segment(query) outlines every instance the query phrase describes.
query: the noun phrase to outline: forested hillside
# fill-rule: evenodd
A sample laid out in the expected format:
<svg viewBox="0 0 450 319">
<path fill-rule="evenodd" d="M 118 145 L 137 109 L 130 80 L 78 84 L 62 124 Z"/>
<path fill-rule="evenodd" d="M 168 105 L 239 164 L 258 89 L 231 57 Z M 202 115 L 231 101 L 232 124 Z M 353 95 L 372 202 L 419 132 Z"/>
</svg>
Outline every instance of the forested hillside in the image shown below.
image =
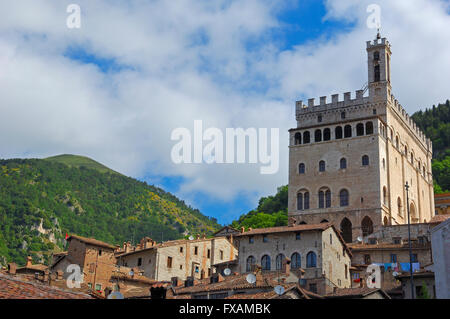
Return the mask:
<svg viewBox="0 0 450 319">
<path fill-rule="evenodd" d="M 424 111 L 420 111 L 413 114 L 412 117 L 416 123 L 421 129 L 433 142 L 433 154 L 432 169 L 436 193 L 446 192 L 450 192 L 450 102 L 448 99 L 445 104 L 440 104 Z M 264 197 L 260 199 L 258 207 L 248 213 L 241 216 L 238 220 L 234 221 L 231 225 L 237 229 L 243 226 L 247 228 L 270 227 L 287 225 L 287 186 L 283 186 L 278 189 L 276 196 Z"/>
<path fill-rule="evenodd" d="M 435 187 L 435 193 L 450 192 L 450 102 L 448 99 L 445 104 L 440 104 L 424 111 L 420 111 L 413 114 L 412 118 L 420 128 L 433 142 L 433 157 L 432 168 Z"/>
<path fill-rule="evenodd" d="M 65 155 L 47 160 L 31 159 L 22 159 L 0 160 L 0 265 L 13 260 L 23 265 L 26 255 L 32 255 L 35 261 L 46 262 L 51 251 L 62 249 L 66 233 L 92 237 L 114 244 L 120 244 L 128 240 L 139 240 L 144 236 L 149 236 L 158 241 L 185 237 L 185 232 L 190 234 L 203 233 L 210 234 L 220 227 L 215 219 L 206 217 L 171 194 L 161 189 L 119 174 L 92 160 L 76 156 Z"/>
</svg>

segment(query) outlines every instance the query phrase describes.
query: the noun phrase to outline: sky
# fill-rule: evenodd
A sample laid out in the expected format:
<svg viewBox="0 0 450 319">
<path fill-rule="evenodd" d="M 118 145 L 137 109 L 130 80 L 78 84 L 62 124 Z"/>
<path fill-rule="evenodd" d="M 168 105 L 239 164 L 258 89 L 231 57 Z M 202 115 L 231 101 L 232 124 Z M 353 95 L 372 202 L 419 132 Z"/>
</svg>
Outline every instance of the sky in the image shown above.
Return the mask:
<svg viewBox="0 0 450 319">
<path fill-rule="evenodd" d="M 393 93 L 409 114 L 449 99 L 450 49 L 450 1 L 428 0 L 365 1 L 361 0 L 179 0 L 175 1 L 159 0 L 59 0 L 2 0 L 0 6 L 0 158 L 40 158 L 61 154 L 76 154 L 90 157 L 117 171 L 170 191 L 194 207 L 226 224 L 257 206 L 260 197 L 275 194 L 277 187 L 288 183 L 288 129 L 295 127 L 295 101 L 335 94 L 361 89 L 367 81 L 365 41 L 375 39 L 376 30 L 367 27 L 368 6 L 375 3 L 381 7 L 381 32 L 392 44 L 392 79 Z M 261 164 L 174 163 L 170 154 L 177 141 L 170 139 L 174 130 L 184 127 L 193 133 L 195 120 L 201 120 L 204 128 L 216 128 L 224 132 L 229 128 L 279 128 L 279 168 L 276 174 L 260 174 Z M 67 28 L 68 4 L 77 3 L 81 10 L 80 28 Z"/>
</svg>

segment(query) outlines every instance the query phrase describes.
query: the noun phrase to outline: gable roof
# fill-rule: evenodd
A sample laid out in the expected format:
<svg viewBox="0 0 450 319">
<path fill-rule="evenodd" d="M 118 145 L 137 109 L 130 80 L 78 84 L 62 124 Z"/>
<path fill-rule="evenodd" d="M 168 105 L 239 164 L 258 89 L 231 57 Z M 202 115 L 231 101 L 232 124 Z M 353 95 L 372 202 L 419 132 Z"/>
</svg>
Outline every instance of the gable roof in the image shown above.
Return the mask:
<svg viewBox="0 0 450 319">
<path fill-rule="evenodd" d="M 384 298 L 389 299 L 390 299 L 389 295 L 383 290 L 378 288 L 359 287 L 357 288 L 344 288 L 336 289 L 336 291 L 332 293 L 325 296 L 325 298 L 362 298 L 369 295 L 379 292 Z"/>
<path fill-rule="evenodd" d="M 95 246 L 106 248 L 114 250 L 118 248 L 118 246 L 115 246 L 98 240 L 93 238 L 89 238 L 76 235 L 71 235 L 67 240 L 67 241 L 71 241 L 72 239 L 76 239 L 82 242 L 90 245 Z"/>
</svg>

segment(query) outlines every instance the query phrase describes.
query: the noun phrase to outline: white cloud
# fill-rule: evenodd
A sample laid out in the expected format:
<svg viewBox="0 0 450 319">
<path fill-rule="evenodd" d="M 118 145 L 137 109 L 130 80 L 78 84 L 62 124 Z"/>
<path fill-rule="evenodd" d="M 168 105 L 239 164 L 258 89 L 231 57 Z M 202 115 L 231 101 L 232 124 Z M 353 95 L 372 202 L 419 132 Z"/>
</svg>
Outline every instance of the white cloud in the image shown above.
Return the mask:
<svg viewBox="0 0 450 319">
<path fill-rule="evenodd" d="M 375 37 L 375 31 L 366 28 L 366 8 L 370 1 L 331 0 L 326 2 L 327 20 L 350 21 L 356 25 L 354 29 L 281 51 L 276 46 L 269 31 L 284 24 L 276 19 L 276 13 L 287 4 L 269 0 L 215 1 L 78 1 L 82 10 L 82 27 L 78 30 L 66 29 L 67 1 L 31 0 L 0 2 L 0 157 L 47 156 L 62 153 L 72 153 L 90 156 L 121 172 L 137 177 L 146 175 L 183 176 L 186 180 L 177 193 L 184 198 L 194 198 L 193 194 L 199 191 L 221 200 L 230 200 L 239 194 L 268 195 L 279 185 L 287 183 L 287 130 L 295 125 L 294 100 L 360 89 L 366 80 L 365 41 Z M 394 94 L 409 112 L 448 99 L 448 75 L 450 71 L 450 20 L 445 2 L 418 0 L 378 1 L 382 8 L 382 29 L 393 45 L 392 75 Z M 173 165 L 169 154 L 174 142 L 170 140 L 171 131 L 178 127 L 192 128 L 194 119 L 202 119 L 206 127 L 276 127 L 280 128 L 280 172 L 275 175 L 259 175 L 259 165 Z M 116 72 L 104 73 L 96 66 L 75 61 L 63 56 L 67 49 L 81 47 L 93 54 L 127 67 Z M 263 83 L 267 91 L 251 90 L 253 83 Z M 249 51 L 247 41 L 260 43 Z"/>
</svg>

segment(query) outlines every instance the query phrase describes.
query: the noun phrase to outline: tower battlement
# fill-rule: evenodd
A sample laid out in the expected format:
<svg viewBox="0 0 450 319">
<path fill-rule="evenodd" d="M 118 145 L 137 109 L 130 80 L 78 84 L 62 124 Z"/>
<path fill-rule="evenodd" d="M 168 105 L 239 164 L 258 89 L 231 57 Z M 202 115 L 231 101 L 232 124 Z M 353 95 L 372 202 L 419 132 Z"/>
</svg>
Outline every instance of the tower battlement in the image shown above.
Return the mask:
<svg viewBox="0 0 450 319">
<path fill-rule="evenodd" d="M 341 108 L 363 104 L 368 102 L 369 98 L 363 96 L 365 91 L 361 90 L 357 90 L 356 94 L 354 99 L 351 98 L 351 92 L 347 92 L 343 93 L 343 100 L 339 100 L 339 94 L 335 94 L 331 95 L 331 102 L 327 103 L 327 96 L 320 97 L 320 103 L 318 104 L 315 103 L 315 98 L 310 98 L 307 105 L 303 104 L 302 100 L 296 102 L 296 115 L 302 115 L 307 113 L 324 111 L 332 109 Z"/>
</svg>

